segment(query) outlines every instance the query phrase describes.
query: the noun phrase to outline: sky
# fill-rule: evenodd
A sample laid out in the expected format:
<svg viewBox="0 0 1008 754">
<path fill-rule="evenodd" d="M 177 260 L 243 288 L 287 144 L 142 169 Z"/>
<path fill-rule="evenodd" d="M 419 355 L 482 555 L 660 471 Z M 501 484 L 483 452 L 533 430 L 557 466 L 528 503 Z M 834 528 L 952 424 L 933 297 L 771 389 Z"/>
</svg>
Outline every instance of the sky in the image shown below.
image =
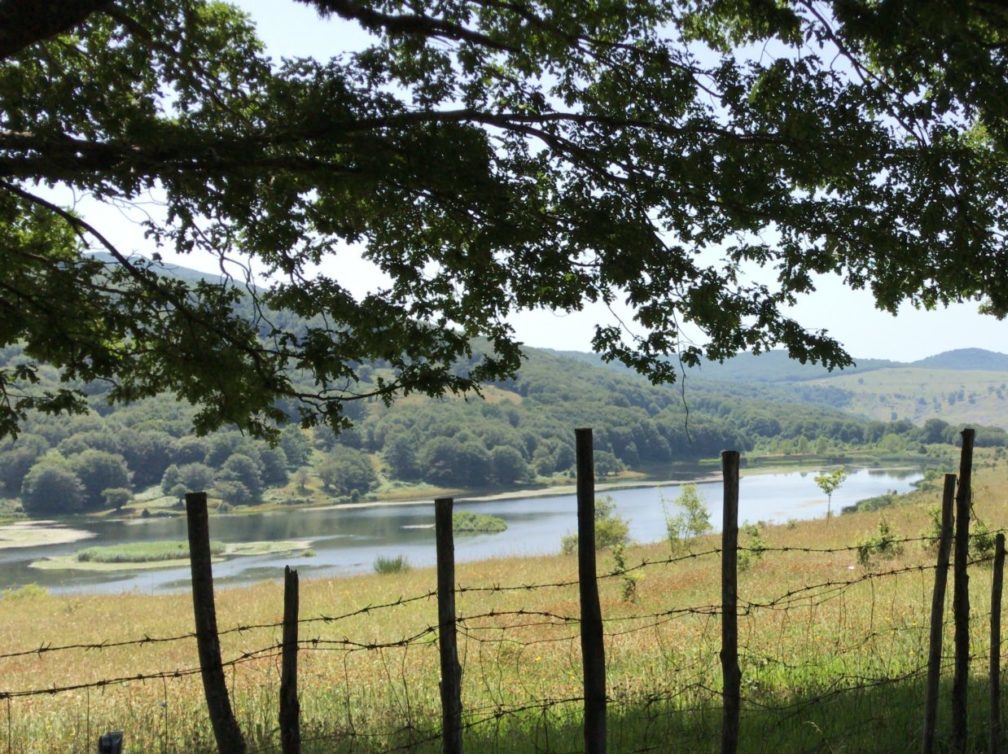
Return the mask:
<svg viewBox="0 0 1008 754">
<path fill-rule="evenodd" d="M 816 293 L 805 298 L 790 312 L 804 327 L 825 330 L 844 345 L 855 358 L 881 358 L 907 362 L 956 348 L 981 348 L 1008 353 L 1008 322 L 979 314 L 977 303 L 965 303 L 934 311 L 921 311 L 905 304 L 895 316 L 876 310 L 870 292 L 850 290 L 838 277 L 820 277 Z M 328 57 L 336 52 L 362 46 L 368 37 L 362 32 L 348 32 L 348 24 L 324 20 L 309 6 L 287 0 L 240 0 L 236 3 L 250 14 L 269 53 L 275 57 L 298 56 Z M 571 314 L 540 311 L 518 313 L 509 318 L 519 340 L 529 346 L 568 350 L 589 351 L 595 323 L 610 323 L 614 316 L 602 306 L 596 306 Z M 380 275 L 353 250 L 347 250 L 340 260 L 340 282 L 358 296 L 380 284 Z M 129 250 L 145 254 L 151 251 L 114 209 L 89 207 L 86 215 L 99 218 L 99 227 L 114 229 L 108 235 Z M 176 260 L 166 253 L 165 259 L 209 272 L 215 269 L 188 257 Z M 617 308 L 616 313 L 629 322 L 629 311 Z"/>
</svg>

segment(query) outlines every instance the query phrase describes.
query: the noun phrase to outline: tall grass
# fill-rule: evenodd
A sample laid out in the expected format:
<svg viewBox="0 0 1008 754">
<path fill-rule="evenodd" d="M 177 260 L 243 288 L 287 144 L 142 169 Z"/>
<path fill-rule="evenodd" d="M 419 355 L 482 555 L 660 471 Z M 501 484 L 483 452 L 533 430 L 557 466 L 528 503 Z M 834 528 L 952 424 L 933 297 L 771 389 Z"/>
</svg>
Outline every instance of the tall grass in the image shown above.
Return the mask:
<svg viewBox="0 0 1008 754">
<path fill-rule="evenodd" d="M 874 554 L 869 570 L 858 563 L 857 543 L 879 532 L 879 513 L 861 513 L 761 529 L 765 555 L 740 576 L 740 662 L 744 678 L 741 751 L 898 753 L 918 750 L 934 552 L 922 541 Z M 116 640 L 183 636 L 193 631 L 189 594 L 62 597 L 36 593 L 0 599 L 0 653 L 63 644 L 105 644 L 105 649 L 41 652 L 0 659 L 0 691 L 40 690 L 43 694 L 0 700 L 0 753 L 10 722 L 12 752 L 90 751 L 98 731 L 125 729 L 128 750 L 171 754 L 214 751 L 202 695 L 192 639 L 111 646 Z M 439 675 L 434 570 L 415 569 L 390 578 L 376 575 L 302 581 L 300 681 L 304 752 L 440 751 Z M 459 628 L 467 750 L 491 753 L 568 752 L 580 750 L 581 669 L 575 558 L 557 556 L 487 561 L 457 565 Z M 675 561 L 637 568 L 636 603 L 626 602 L 611 553 L 599 554 L 600 590 L 605 623 L 610 752 L 717 752 L 720 741 L 720 624 L 716 611 L 720 586 L 716 537 L 701 537 Z M 279 751 L 276 732 L 281 590 L 275 582 L 218 592 L 218 624 L 222 645 L 234 707 L 253 751 Z M 971 741 L 984 741 L 990 569 L 980 564 L 971 571 Z M 976 469 L 973 508 L 991 530 L 1008 524 L 1008 466 Z M 888 535 L 900 539 L 930 532 L 928 510 L 940 492 L 935 486 L 914 495 L 918 503 L 887 509 Z M 672 558 L 668 543 L 625 548 L 625 567 Z M 182 671 L 157 680 L 128 680 L 57 694 L 43 693 L 55 686 L 148 674 L 163 670 Z M 948 734 L 948 705 L 943 703 L 938 736 Z"/>
</svg>

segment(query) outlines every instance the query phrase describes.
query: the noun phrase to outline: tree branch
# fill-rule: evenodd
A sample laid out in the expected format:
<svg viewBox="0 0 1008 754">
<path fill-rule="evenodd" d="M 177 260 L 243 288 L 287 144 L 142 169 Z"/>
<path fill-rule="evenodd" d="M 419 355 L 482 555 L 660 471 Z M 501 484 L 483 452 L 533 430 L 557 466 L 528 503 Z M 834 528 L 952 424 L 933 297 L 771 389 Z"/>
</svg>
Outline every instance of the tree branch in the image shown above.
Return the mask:
<svg viewBox="0 0 1008 754">
<path fill-rule="evenodd" d="M 500 51 L 517 52 L 516 48 L 507 45 L 485 34 L 474 31 L 458 24 L 427 16 L 411 14 L 394 15 L 381 13 L 367 8 L 352 0 L 298 0 L 303 3 L 314 6 L 323 14 L 334 13 L 345 19 L 357 21 L 368 31 L 383 32 L 393 35 L 413 35 L 427 37 L 439 37 L 468 42 Z"/>
<path fill-rule="evenodd" d="M 13 56 L 32 44 L 68 31 L 82 22 L 92 13 L 113 6 L 111 0 L 0 0 L 0 60 Z"/>
</svg>

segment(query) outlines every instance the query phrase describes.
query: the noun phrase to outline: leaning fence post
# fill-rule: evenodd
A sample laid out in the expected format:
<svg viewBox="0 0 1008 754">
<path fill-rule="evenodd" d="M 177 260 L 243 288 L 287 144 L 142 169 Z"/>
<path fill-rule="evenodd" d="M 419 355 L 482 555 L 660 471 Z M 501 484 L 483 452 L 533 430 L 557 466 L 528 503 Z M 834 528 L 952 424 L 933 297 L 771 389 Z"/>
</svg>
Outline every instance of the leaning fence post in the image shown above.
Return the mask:
<svg viewBox="0 0 1008 754">
<path fill-rule="evenodd" d="M 438 631 L 441 674 L 441 693 L 443 733 L 442 746 L 443 754 L 461 754 L 463 750 L 461 716 L 461 668 L 458 661 L 455 602 L 455 571 L 452 514 L 453 498 L 437 498 L 435 502 L 435 523 L 437 566 Z"/>
<path fill-rule="evenodd" d="M 921 754 L 933 754 L 938 702 L 938 692 L 940 676 L 944 621 L 944 607 L 952 536 L 953 512 L 956 478 L 955 474 L 945 474 L 941 514 L 941 525 L 930 621 L 930 635 L 926 689 L 925 715 Z"/>
<path fill-rule="evenodd" d="M 720 654 L 723 679 L 723 714 L 721 754 L 733 754 L 737 751 L 739 738 L 741 674 L 738 661 L 737 566 L 739 481 L 739 452 L 725 450 L 722 454 L 723 482 L 722 576 L 722 646 Z"/>
<path fill-rule="evenodd" d="M 1001 747 L 1002 730 L 1000 704 L 1001 691 L 1000 682 L 1001 620 L 1001 613 L 1005 549 L 1005 535 L 999 532 L 996 538 L 991 600 L 990 677 L 990 735 L 989 754 L 999 754 Z"/>
<path fill-rule="evenodd" d="M 206 493 L 186 493 L 186 508 L 197 647 L 208 712 L 220 754 L 245 754 L 245 744 L 230 704 L 221 657 L 215 610 Z"/>
<path fill-rule="evenodd" d="M 285 565 L 284 574 L 284 607 L 282 637 L 282 649 L 279 714 L 282 754 L 300 754 L 301 750 L 297 672 L 298 649 L 299 579 L 297 571 Z"/>
<path fill-rule="evenodd" d="M 584 741 L 586 754 L 604 754 L 606 750 L 606 691 L 604 635 L 597 580 L 595 548 L 595 518 L 594 473 L 592 429 L 578 427 L 575 431 L 576 439 L 577 501 L 578 521 L 578 559 L 584 704 Z"/>
<path fill-rule="evenodd" d="M 967 754 L 967 701 L 969 658 L 969 622 L 968 561 L 972 458 L 975 431 L 968 427 L 962 431 L 962 445 L 956 507 L 953 608 L 955 627 L 954 637 L 955 649 L 953 686 L 952 693 L 952 732 L 951 751 L 955 754 Z"/>
</svg>

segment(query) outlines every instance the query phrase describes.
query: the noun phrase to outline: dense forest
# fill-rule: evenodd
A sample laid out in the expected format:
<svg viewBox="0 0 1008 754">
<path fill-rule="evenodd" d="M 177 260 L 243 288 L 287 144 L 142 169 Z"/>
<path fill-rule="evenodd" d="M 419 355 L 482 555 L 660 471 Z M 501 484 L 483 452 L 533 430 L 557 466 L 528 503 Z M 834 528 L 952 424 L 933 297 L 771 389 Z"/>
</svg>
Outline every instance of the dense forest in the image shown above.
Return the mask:
<svg viewBox="0 0 1008 754">
<path fill-rule="evenodd" d="M 107 404 L 103 384 L 82 385 L 94 410 L 79 416 L 29 415 L 18 438 L 0 443 L 1 493 L 35 516 L 123 507 L 139 492 L 154 487 L 180 500 L 186 491 L 209 490 L 227 506 L 258 503 L 267 489 L 316 480 L 325 494 L 355 501 L 371 494 L 383 483 L 422 483 L 446 488 L 495 489 L 555 480 L 572 475 L 574 462 L 573 427 L 594 427 L 596 471 L 602 477 L 627 470 L 659 473 L 671 463 L 712 457 L 725 447 L 771 454 L 840 454 L 846 448 L 869 445 L 890 452 L 923 452 L 928 444 L 956 442 L 958 429 L 934 418 L 919 428 L 908 421 L 869 421 L 840 411 L 847 397 L 843 391 L 794 385 L 787 388 L 691 379 L 685 387 L 654 386 L 641 378 L 552 352 L 530 349 L 523 368 L 515 379 L 486 385 L 481 396 L 433 400 L 412 395 L 389 406 L 380 401 L 348 403 L 347 410 L 355 424 L 338 434 L 326 426 L 302 429 L 293 414 L 274 445 L 230 429 L 199 437 L 191 435 L 192 409 L 168 395 L 123 406 Z M 978 433 L 979 444 L 1004 445 L 1008 439 L 1003 429 L 987 428 Z M 17 346 L 0 350 L 0 366 L 14 367 L 23 356 Z M 361 369 L 372 380 L 382 376 L 381 363 Z M 55 371 L 43 372 L 40 390 L 57 380 Z"/>
</svg>

